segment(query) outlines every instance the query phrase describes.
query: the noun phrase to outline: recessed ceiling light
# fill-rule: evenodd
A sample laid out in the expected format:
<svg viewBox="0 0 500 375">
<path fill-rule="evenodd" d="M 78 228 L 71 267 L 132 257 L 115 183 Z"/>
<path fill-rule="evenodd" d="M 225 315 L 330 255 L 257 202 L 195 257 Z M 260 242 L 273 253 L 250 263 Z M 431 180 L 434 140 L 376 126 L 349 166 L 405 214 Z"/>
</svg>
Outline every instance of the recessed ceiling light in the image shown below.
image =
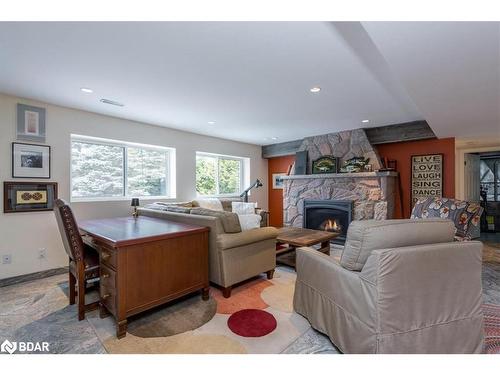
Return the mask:
<svg viewBox="0 0 500 375">
<path fill-rule="evenodd" d="M 209 126 L 210 125 L 213 125 L 217 122 L 213 121 L 208 121 Z"/>
<path fill-rule="evenodd" d="M 361 121 L 363 122 L 361 123 L 367 123 L 370 121 L 366 119 Z"/>
<path fill-rule="evenodd" d="M 314 86 L 316 87 L 312 87 L 310 90 L 311 93 L 317 93 L 321 91 L 321 88 L 318 86 Z"/>
<path fill-rule="evenodd" d="M 89 88 L 82 87 L 80 90 L 85 93 L 93 93 L 93 90 Z"/>
<path fill-rule="evenodd" d="M 107 99 L 103 98 L 99 100 L 101 101 L 100 102 L 111 105 L 122 107 L 125 105 L 122 103 Z"/>
</svg>

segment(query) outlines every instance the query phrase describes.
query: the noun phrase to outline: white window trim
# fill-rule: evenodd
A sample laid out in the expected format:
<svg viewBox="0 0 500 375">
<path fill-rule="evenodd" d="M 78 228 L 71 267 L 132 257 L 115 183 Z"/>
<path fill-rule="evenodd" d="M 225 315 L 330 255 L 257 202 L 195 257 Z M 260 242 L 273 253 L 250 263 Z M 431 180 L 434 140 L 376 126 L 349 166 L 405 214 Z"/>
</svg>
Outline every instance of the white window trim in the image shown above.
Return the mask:
<svg viewBox="0 0 500 375">
<path fill-rule="evenodd" d="M 248 164 L 247 160 L 248 158 L 244 157 L 212 153 L 200 151 L 196 151 L 196 160 L 199 156 L 203 157 L 203 156 L 221 159 L 238 160 L 240 163 L 240 188 L 237 193 L 227 194 L 217 194 L 205 195 L 199 194 L 197 190 L 196 192 L 197 197 L 204 198 L 230 198 L 239 197 L 244 190 L 246 185 L 248 185 L 246 169 Z M 218 182 L 218 174 L 219 172 L 217 167 L 216 173 L 216 177 L 217 181 L 216 187 L 217 191 L 219 189 Z M 195 174 L 195 186 L 196 184 L 196 176 Z"/>
<path fill-rule="evenodd" d="M 137 143 L 108 139 L 81 135 L 71 134 L 70 137 L 70 202 L 94 202 L 117 201 L 127 201 L 134 197 L 144 200 L 176 199 L 176 148 Z M 123 165 L 124 169 L 124 195 L 105 197 L 73 197 L 73 162 L 71 152 L 71 145 L 73 141 L 77 142 L 122 147 L 124 148 L 124 161 Z M 165 173 L 167 184 L 168 194 L 163 196 L 133 196 L 128 194 L 127 177 L 127 156 L 128 148 L 138 148 L 146 150 L 167 151 L 167 167 Z"/>
</svg>

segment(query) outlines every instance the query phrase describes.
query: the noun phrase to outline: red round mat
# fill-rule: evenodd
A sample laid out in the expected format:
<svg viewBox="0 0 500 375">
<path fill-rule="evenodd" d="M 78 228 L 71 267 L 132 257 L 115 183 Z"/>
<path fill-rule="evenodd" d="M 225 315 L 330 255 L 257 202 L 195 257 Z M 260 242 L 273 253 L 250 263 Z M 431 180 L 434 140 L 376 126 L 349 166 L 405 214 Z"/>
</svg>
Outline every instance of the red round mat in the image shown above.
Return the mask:
<svg viewBox="0 0 500 375">
<path fill-rule="evenodd" d="M 232 314 L 229 318 L 227 324 L 231 331 L 238 335 L 245 337 L 259 337 L 264 336 L 274 331 L 277 326 L 277 322 L 273 315 L 265 311 L 256 309 L 244 309 Z"/>
</svg>

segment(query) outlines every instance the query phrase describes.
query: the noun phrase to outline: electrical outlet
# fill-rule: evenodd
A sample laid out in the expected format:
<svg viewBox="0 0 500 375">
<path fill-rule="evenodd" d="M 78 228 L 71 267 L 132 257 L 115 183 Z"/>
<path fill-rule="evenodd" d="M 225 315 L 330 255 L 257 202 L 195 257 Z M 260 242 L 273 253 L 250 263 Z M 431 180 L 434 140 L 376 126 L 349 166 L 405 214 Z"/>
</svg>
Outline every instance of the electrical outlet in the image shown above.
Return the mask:
<svg viewBox="0 0 500 375">
<path fill-rule="evenodd" d="M 10 254 L 6 254 L 2 256 L 2 264 L 11 264 L 12 260 L 12 255 Z"/>
<path fill-rule="evenodd" d="M 40 248 L 38 252 L 38 259 L 42 260 L 46 260 L 47 258 L 47 250 L 44 248 Z"/>
</svg>

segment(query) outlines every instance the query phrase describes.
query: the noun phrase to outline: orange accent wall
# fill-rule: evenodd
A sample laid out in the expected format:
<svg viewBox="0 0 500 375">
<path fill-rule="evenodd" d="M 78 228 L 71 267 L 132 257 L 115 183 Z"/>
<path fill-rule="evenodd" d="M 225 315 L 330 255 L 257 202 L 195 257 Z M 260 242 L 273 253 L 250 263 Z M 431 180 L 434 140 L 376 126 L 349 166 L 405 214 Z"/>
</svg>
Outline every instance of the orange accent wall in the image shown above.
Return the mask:
<svg viewBox="0 0 500 375">
<path fill-rule="evenodd" d="M 273 173 L 287 173 L 289 166 L 295 162 L 295 155 L 290 156 L 285 156 L 268 159 L 268 203 L 270 215 L 269 220 L 270 225 L 276 227 L 283 227 L 283 189 L 272 189 L 273 181 L 272 177 Z"/>
<path fill-rule="evenodd" d="M 410 201 L 411 155 L 419 155 L 439 153 L 444 154 L 443 191 L 443 196 L 449 198 L 454 198 L 455 194 L 455 138 L 446 138 L 440 139 L 414 141 L 378 145 L 377 149 L 381 157 L 386 157 L 389 159 L 397 160 L 397 168 L 400 175 L 400 180 L 402 193 L 403 215 L 401 212 L 400 203 L 400 199 L 397 199 L 395 213 L 395 218 L 409 218 L 411 212 Z"/>
</svg>

